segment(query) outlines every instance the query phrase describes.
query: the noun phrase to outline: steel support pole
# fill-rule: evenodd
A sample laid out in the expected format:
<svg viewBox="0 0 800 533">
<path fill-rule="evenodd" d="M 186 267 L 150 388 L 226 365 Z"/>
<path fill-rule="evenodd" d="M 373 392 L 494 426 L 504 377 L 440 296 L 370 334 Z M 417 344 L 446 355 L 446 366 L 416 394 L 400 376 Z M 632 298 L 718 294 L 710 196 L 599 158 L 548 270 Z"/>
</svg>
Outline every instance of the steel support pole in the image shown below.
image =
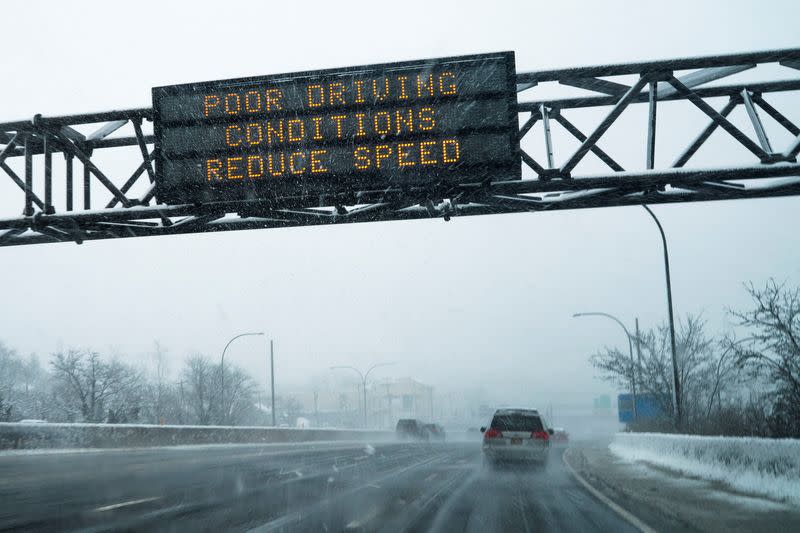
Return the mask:
<svg viewBox="0 0 800 533">
<path fill-rule="evenodd" d="M 90 170 L 87 164 L 83 162 L 83 182 L 84 210 L 88 210 L 91 209 L 91 177 Z"/>
<path fill-rule="evenodd" d="M 545 138 L 545 144 L 548 168 L 549 169 L 554 169 L 553 151 L 549 118 L 549 111 L 543 103 L 540 107 L 540 111 L 543 121 L 543 126 Z"/>
<path fill-rule="evenodd" d="M 66 211 L 73 211 L 73 173 L 74 169 L 73 162 L 74 157 L 70 154 L 65 155 L 66 177 Z"/>
<path fill-rule="evenodd" d="M 44 195 L 44 212 L 47 214 L 53 214 L 55 211 L 52 204 L 52 142 L 49 136 L 45 134 L 43 138 L 44 164 L 44 184 L 45 188 Z"/>
<path fill-rule="evenodd" d="M 29 134 L 24 136 L 24 151 L 25 173 L 25 196 L 24 215 L 29 217 L 34 214 L 33 204 L 33 195 L 32 191 L 33 185 L 32 141 L 32 140 Z"/>
<path fill-rule="evenodd" d="M 772 147 L 760 117 L 753 101 L 751 93 L 745 88 L 741 93 L 744 106 L 751 121 L 755 132 L 761 146 L 766 152 L 771 153 L 773 152 Z"/>
<path fill-rule="evenodd" d="M 654 168 L 655 153 L 656 131 L 657 105 L 657 97 L 658 83 L 651 80 L 649 90 L 649 98 L 648 121 L 647 140 L 646 167 L 649 171 Z"/>
<path fill-rule="evenodd" d="M 665 270 L 670 335 L 673 377 L 673 392 L 674 396 L 673 400 L 675 408 L 675 424 L 676 428 L 680 428 L 682 423 L 682 414 L 680 390 L 680 384 L 676 350 L 676 346 L 674 320 L 672 294 L 668 250 L 667 242 L 663 228 L 659 220 L 648 206 L 643 205 L 644 209 L 648 212 L 655 222 L 659 230 L 661 236 L 663 247 Z"/>
<path fill-rule="evenodd" d="M 362 383 L 363 400 L 364 410 L 364 426 L 365 430 L 368 426 L 367 417 L 367 404 L 366 381 L 366 377 L 365 377 Z"/>
</svg>

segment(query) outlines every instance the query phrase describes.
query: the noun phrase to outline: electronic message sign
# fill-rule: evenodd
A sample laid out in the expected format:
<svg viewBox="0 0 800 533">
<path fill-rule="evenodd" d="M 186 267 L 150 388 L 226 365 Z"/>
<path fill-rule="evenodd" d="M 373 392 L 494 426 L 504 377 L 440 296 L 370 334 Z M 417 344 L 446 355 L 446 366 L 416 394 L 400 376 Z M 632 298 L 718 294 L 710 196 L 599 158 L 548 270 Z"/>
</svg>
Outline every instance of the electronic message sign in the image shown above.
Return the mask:
<svg viewBox="0 0 800 533">
<path fill-rule="evenodd" d="M 153 89 L 158 201 L 167 204 L 312 196 L 401 187 L 424 187 L 520 178 L 514 53 L 498 53 L 159 87 Z"/>
</svg>

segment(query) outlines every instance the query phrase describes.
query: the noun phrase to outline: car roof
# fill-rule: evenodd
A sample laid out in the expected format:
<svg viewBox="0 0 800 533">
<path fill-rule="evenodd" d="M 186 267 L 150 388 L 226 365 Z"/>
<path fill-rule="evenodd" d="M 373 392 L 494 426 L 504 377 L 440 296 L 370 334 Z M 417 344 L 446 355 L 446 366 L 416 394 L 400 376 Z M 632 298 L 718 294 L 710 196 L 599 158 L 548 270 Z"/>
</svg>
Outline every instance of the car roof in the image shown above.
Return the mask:
<svg viewBox="0 0 800 533">
<path fill-rule="evenodd" d="M 534 415 L 539 416 L 539 412 L 535 409 L 523 408 L 505 408 L 501 409 L 497 409 L 493 415 L 502 415 L 521 414 Z"/>
</svg>

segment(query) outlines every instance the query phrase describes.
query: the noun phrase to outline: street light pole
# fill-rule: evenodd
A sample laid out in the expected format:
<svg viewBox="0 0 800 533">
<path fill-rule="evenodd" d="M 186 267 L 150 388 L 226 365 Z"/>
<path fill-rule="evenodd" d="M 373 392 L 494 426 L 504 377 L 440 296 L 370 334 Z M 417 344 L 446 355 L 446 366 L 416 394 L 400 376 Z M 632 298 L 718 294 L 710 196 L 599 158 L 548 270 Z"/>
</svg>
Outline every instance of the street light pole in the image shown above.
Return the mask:
<svg viewBox="0 0 800 533">
<path fill-rule="evenodd" d="M 224 391 L 224 359 L 226 351 L 233 341 L 241 337 L 248 336 L 264 336 L 264 332 L 258 332 L 256 333 L 245 333 L 239 334 L 230 339 L 223 350 L 221 358 L 220 367 L 220 383 L 221 405 L 221 412 L 225 407 L 224 398 L 225 400 Z M 223 423 L 226 418 L 223 413 Z"/>
<path fill-rule="evenodd" d="M 654 220 L 659 230 L 661 236 L 663 247 L 665 271 L 669 321 L 673 375 L 673 386 L 675 410 L 675 424 L 677 428 L 680 428 L 682 421 L 682 412 L 679 374 L 676 353 L 676 345 L 671 284 L 668 249 L 666 238 L 662 225 L 656 216 L 647 205 L 641 205 Z"/>
<path fill-rule="evenodd" d="M 386 363 L 379 363 L 372 366 L 364 373 L 363 373 L 357 368 L 350 366 L 334 366 L 330 367 L 331 370 L 336 369 L 351 369 L 358 373 L 361 379 L 363 392 L 364 420 L 364 428 L 367 429 L 367 401 L 366 384 L 369 374 L 376 368 L 384 366 L 389 366 L 395 364 L 394 362 L 390 362 Z"/>
<path fill-rule="evenodd" d="M 636 317 L 635 322 L 636 341 L 637 349 L 637 367 L 641 369 L 641 358 L 640 333 L 639 326 L 638 317 Z"/>
<path fill-rule="evenodd" d="M 633 417 L 635 422 L 637 420 L 636 391 L 635 369 L 636 365 L 633 354 L 633 350 L 631 340 L 631 336 L 623 322 L 614 316 L 603 312 L 586 312 L 573 314 L 573 318 L 589 316 L 600 316 L 608 318 L 614 321 L 621 326 L 625 333 L 629 346 L 629 354 L 632 366 L 631 377 L 630 375 L 631 382 L 633 405 Z M 637 329 L 638 327 L 638 317 L 637 319 Z"/>
</svg>

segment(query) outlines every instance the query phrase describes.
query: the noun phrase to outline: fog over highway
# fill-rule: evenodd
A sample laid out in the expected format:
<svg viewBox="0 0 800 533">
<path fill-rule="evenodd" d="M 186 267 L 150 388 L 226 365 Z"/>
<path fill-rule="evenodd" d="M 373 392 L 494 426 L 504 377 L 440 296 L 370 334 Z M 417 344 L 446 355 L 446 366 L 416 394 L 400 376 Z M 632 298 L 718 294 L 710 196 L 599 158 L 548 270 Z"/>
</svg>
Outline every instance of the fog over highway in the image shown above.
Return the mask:
<svg viewBox="0 0 800 533">
<path fill-rule="evenodd" d="M 800 1 L 458 0 L 219 1 L 205 0 L 12 0 L 3 4 L 0 81 L 0 532 L 492 532 L 800 531 Z"/>
</svg>

